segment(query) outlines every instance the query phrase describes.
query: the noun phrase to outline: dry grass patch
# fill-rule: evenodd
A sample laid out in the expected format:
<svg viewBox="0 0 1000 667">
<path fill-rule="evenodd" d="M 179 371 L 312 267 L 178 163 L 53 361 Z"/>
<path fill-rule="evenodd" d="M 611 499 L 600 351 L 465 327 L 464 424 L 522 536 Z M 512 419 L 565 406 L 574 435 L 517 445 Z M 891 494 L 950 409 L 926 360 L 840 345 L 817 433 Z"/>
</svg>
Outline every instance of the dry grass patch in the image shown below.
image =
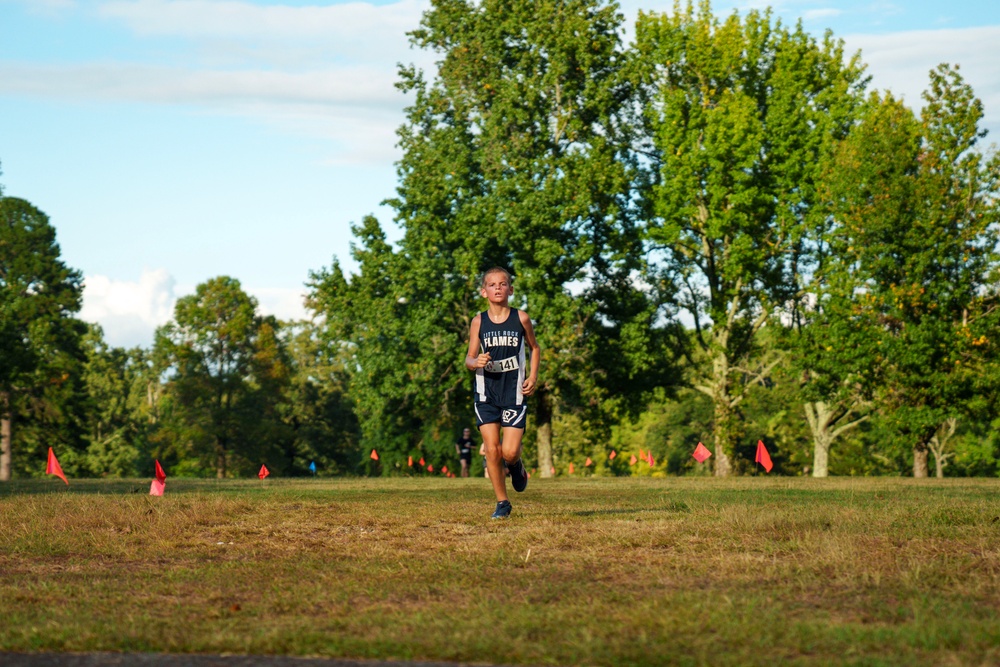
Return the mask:
<svg viewBox="0 0 1000 667">
<path fill-rule="evenodd" d="M 0 488 L 0 604 L 8 612 L 0 633 L 0 650 L 82 650 L 263 653 L 541 664 L 803 664 L 988 664 L 1000 662 L 1000 504 L 997 481 L 756 479 L 617 479 L 537 480 L 516 503 L 511 520 L 490 522 L 490 492 L 486 480 L 280 480 L 261 483 L 170 480 L 166 497 L 150 498 L 140 482 L 75 482 L 68 492 L 42 480 Z"/>
</svg>

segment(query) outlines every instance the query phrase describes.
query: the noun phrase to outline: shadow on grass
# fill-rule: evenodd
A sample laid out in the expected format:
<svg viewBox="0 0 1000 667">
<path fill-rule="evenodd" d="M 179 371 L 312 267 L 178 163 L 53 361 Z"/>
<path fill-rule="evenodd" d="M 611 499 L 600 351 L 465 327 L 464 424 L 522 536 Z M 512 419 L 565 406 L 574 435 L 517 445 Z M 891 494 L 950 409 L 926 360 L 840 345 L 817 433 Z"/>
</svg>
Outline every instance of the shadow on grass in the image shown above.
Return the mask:
<svg viewBox="0 0 1000 667">
<path fill-rule="evenodd" d="M 623 509 L 624 508 L 584 510 L 570 512 L 575 516 L 593 516 L 616 515 L 628 515 L 642 513 L 661 513 L 682 512 L 687 513 L 691 511 L 689 506 L 684 501 L 676 501 L 660 507 L 642 507 Z"/>
<path fill-rule="evenodd" d="M 34 478 L 32 479 L 16 479 L 0 485 L 0 498 L 12 496 L 58 494 L 110 495 L 149 494 L 151 479 L 71 479 L 68 486 L 60 480 L 52 478 Z M 244 492 L 262 486 L 258 483 L 251 483 L 245 480 L 214 480 L 183 478 L 168 479 L 167 486 L 168 491 L 176 493 L 213 491 L 230 492 Z"/>
<path fill-rule="evenodd" d="M 196 494 L 231 495 L 259 494 L 304 497 L 327 497 L 333 491 L 346 500 L 361 497 L 368 499 L 406 494 L 408 498 L 440 499 L 444 493 L 451 492 L 456 488 L 466 491 L 475 491 L 469 485 L 453 484 L 454 480 L 395 479 L 391 481 L 379 478 L 372 479 L 341 477 L 337 478 L 329 477 L 319 478 L 301 477 L 260 480 L 243 478 L 231 478 L 227 479 L 168 477 L 166 484 L 166 495 Z M 12 497 L 38 495 L 148 495 L 152 478 L 70 478 L 68 487 L 59 479 L 47 477 L 43 478 L 21 478 L 0 484 L 0 499 Z"/>
<path fill-rule="evenodd" d="M 0 497 L 31 495 L 64 494 L 112 494 L 149 493 L 149 482 L 142 483 L 138 480 L 127 479 L 117 480 L 72 480 L 69 486 L 57 479 L 29 479 L 25 480 L 14 480 L 0 485 Z"/>
</svg>

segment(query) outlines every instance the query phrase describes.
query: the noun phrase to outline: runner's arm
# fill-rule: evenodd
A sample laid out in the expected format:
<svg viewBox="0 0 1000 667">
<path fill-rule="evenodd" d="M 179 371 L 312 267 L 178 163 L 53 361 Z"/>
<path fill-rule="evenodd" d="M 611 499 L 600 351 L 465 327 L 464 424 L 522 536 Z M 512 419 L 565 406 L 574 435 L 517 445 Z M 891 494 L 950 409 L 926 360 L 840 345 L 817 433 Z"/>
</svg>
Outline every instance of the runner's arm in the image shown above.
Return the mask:
<svg viewBox="0 0 1000 667">
<path fill-rule="evenodd" d="M 529 374 L 522 384 L 522 393 L 527 396 L 532 394 L 536 390 L 537 379 L 540 363 L 541 351 L 536 339 L 530 317 L 523 310 L 519 312 L 519 317 L 524 330 L 525 343 L 530 350 L 530 369 Z"/>
<path fill-rule="evenodd" d="M 468 352 L 465 361 L 465 365 L 468 370 L 476 370 L 480 368 L 484 368 L 491 359 L 490 355 L 486 353 L 479 354 L 480 343 L 479 339 L 481 314 L 477 314 L 472 320 L 470 327 L 470 334 Z"/>
</svg>

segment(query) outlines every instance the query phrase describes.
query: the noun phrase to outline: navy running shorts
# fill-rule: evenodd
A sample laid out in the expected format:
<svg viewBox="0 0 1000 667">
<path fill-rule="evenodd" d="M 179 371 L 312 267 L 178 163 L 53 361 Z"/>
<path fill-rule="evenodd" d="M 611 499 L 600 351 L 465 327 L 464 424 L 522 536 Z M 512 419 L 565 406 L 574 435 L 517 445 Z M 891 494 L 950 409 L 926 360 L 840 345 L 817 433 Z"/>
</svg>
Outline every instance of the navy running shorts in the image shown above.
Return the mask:
<svg viewBox="0 0 1000 667">
<path fill-rule="evenodd" d="M 477 428 L 489 423 L 500 423 L 502 427 L 511 427 L 525 429 L 528 409 L 526 404 L 518 406 L 504 407 L 500 407 L 487 403 L 475 403 L 474 407 L 476 415 L 477 424 Z"/>
</svg>

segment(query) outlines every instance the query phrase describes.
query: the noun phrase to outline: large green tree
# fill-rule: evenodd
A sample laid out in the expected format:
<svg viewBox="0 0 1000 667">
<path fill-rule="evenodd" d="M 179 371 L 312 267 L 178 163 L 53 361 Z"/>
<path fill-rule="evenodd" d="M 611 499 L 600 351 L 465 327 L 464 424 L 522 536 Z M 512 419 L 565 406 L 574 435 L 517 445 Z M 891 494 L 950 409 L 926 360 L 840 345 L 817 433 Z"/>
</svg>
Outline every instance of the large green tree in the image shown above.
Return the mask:
<svg viewBox="0 0 1000 667">
<path fill-rule="evenodd" d="M 284 453 L 290 432 L 281 420 L 280 403 L 289 379 L 290 370 L 286 354 L 277 332 L 278 324 L 273 318 L 258 315 L 256 300 L 245 293 L 237 280 L 223 275 L 198 285 L 194 294 L 178 299 L 173 320 L 157 330 L 154 354 L 167 378 L 164 417 L 158 435 L 166 450 L 183 463 L 181 470 L 195 472 L 209 468 L 221 479 L 232 471 L 249 472 L 263 462 L 280 471 L 289 466 Z"/>
<path fill-rule="evenodd" d="M 825 478 L 829 473 L 829 455 L 834 442 L 871 418 L 874 392 L 883 380 L 886 368 L 881 326 L 858 306 L 871 296 L 866 277 L 858 265 L 852 225 L 845 225 L 842 214 L 847 202 L 841 197 L 845 193 L 874 203 L 862 216 L 894 216 L 897 204 L 910 201 L 906 192 L 898 190 L 913 174 L 919 131 L 911 112 L 895 99 L 873 93 L 860 110 L 859 119 L 848 136 L 838 141 L 820 166 L 817 209 L 822 212 L 805 231 L 810 247 L 809 261 L 798 264 L 797 284 L 805 285 L 800 298 L 795 301 L 782 343 L 798 376 L 802 407 L 812 438 L 812 475 Z M 851 214 L 853 220 L 861 214 L 855 209 Z"/>
<path fill-rule="evenodd" d="M 337 266 L 314 277 L 314 299 L 332 326 L 330 338 L 355 344 L 359 370 L 352 382 L 366 442 L 386 444 L 400 454 L 440 438 L 470 419 L 470 376 L 462 363 L 470 319 L 479 307 L 477 278 L 484 269 L 499 263 L 514 270 L 515 306 L 525 306 L 534 321 L 544 356 L 540 387 L 534 400 L 539 469 L 546 476 L 552 468 L 551 419 L 555 405 L 593 415 L 612 398 L 632 397 L 663 378 L 670 361 L 656 296 L 638 289 L 630 277 L 641 268 L 641 244 L 635 232 L 630 191 L 632 180 L 621 111 L 630 99 L 620 48 L 621 17 L 614 4 L 588 0 L 485 0 L 441 0 L 433 2 L 412 38 L 415 45 L 440 55 L 436 74 L 430 82 L 415 68 L 402 69 L 400 87 L 414 96 L 400 135 L 399 188 L 391 201 L 403 237 L 393 249 L 375 219 L 369 218 L 356 228 L 359 274 L 348 281 Z"/>
<path fill-rule="evenodd" d="M 928 476 L 928 449 L 974 397 L 974 383 L 969 371 L 977 346 L 970 343 L 977 339 L 969 319 L 979 313 L 995 251 L 998 195 L 1000 191 L 1000 159 L 983 155 L 976 146 L 986 133 L 979 128 L 983 107 L 956 69 L 943 64 L 933 71 L 920 119 L 891 96 L 873 99 L 874 111 L 840 147 L 827 184 L 840 239 L 835 250 L 840 275 L 854 282 L 851 319 L 878 348 L 877 361 L 883 366 L 880 421 L 884 431 L 912 452 L 913 476 Z"/>
<path fill-rule="evenodd" d="M 75 392 L 69 389 L 78 385 L 82 351 L 79 343 L 85 326 L 74 317 L 81 307 L 82 282 L 80 273 L 66 266 L 62 260 L 55 230 L 44 213 L 27 201 L 11 197 L 0 197 L 0 481 L 9 481 L 11 474 L 15 414 L 30 416 L 38 423 L 70 431 L 61 433 L 62 439 L 76 440 L 80 430 L 78 405 L 74 401 Z"/>
<path fill-rule="evenodd" d="M 356 472 L 359 456 L 359 429 L 348 387 L 348 365 L 353 360 L 344 345 L 326 345 L 321 336 L 322 329 L 312 322 L 306 321 L 284 326 L 282 333 L 293 371 L 282 407 L 282 418 L 291 428 L 294 435 L 288 455 L 291 473 L 308 474 L 310 462 L 316 464 L 317 474 L 332 475 Z"/>
<path fill-rule="evenodd" d="M 98 475 L 133 476 L 152 472 L 152 461 L 148 455 L 147 438 L 154 421 L 150 419 L 153 400 L 148 353 L 140 348 L 127 349 L 110 346 L 105 342 L 102 327 L 92 323 L 83 339 L 86 360 L 83 366 L 83 381 L 87 398 L 87 433 L 88 439 L 87 466 L 91 472 Z"/>
<path fill-rule="evenodd" d="M 798 396 L 812 442 L 812 457 L 811 472 L 814 477 L 828 477 L 830 452 L 834 442 L 867 421 L 871 415 L 873 394 L 882 374 L 881 353 L 877 345 L 878 337 L 861 324 L 854 310 L 854 295 L 836 291 L 841 288 L 852 289 L 854 283 L 830 285 L 820 284 L 818 275 L 811 283 L 810 296 L 817 298 L 810 307 L 799 312 L 785 339 L 783 349 L 788 353 Z"/>
<path fill-rule="evenodd" d="M 651 281 L 679 285 L 678 300 L 694 322 L 696 372 L 690 383 L 711 398 L 714 408 L 715 474 L 731 474 L 735 449 L 742 435 L 740 408 L 748 383 L 763 381 L 781 358 L 759 342 L 759 332 L 778 310 L 794 300 L 800 288 L 795 282 L 796 262 L 805 261 L 809 250 L 805 233 L 815 212 L 817 169 L 834 141 L 848 131 L 866 81 L 858 56 L 846 58 L 841 43 L 828 34 L 819 43 L 799 26 L 791 29 L 773 21 L 770 13 L 753 11 L 719 20 L 706 0 L 697 6 L 676 4 L 672 14 L 641 14 L 637 25 L 636 78 L 641 85 L 649 184 L 645 192 L 650 217 L 646 229 L 655 277 Z"/>
</svg>

